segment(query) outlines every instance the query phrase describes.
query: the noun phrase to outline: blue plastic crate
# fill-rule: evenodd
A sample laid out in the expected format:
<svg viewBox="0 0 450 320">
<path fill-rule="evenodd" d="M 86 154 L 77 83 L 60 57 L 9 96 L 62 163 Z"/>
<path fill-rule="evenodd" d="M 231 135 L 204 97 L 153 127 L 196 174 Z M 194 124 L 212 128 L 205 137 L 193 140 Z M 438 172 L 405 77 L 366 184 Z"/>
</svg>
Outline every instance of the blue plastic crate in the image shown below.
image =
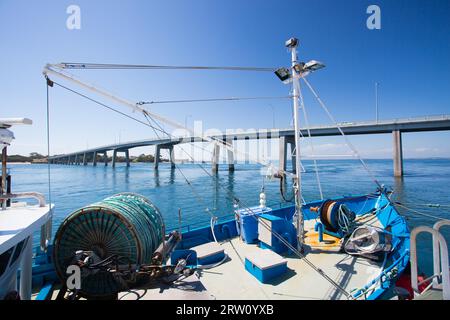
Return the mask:
<svg viewBox="0 0 450 320">
<path fill-rule="evenodd" d="M 237 228 L 240 232 L 241 237 L 245 242 L 249 244 L 253 244 L 258 242 L 258 221 L 257 217 L 264 213 L 272 212 L 272 209 L 267 207 L 266 208 L 256 207 L 246 208 L 235 211 L 238 216 L 237 222 L 238 226 Z"/>
<path fill-rule="evenodd" d="M 269 250 L 261 250 L 245 257 L 245 269 L 262 283 L 267 283 L 273 279 L 278 277 L 286 273 L 288 269 L 286 260 L 274 252 Z"/>
</svg>

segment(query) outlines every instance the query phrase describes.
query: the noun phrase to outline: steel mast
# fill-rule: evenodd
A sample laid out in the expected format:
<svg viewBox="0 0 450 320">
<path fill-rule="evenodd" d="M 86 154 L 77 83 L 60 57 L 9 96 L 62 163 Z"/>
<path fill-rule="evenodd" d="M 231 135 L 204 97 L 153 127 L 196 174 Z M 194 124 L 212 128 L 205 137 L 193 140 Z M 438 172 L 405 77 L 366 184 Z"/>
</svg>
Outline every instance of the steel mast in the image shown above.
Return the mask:
<svg viewBox="0 0 450 320">
<path fill-rule="evenodd" d="M 294 128 L 295 136 L 295 166 L 296 172 L 294 180 L 295 210 L 298 244 L 298 248 L 301 253 L 303 251 L 304 237 L 304 222 L 302 208 L 301 172 L 300 153 L 300 140 L 299 133 L 300 129 L 299 118 L 299 91 L 300 87 L 299 83 L 300 73 L 300 69 L 298 68 L 297 55 L 298 39 L 292 38 L 286 41 L 286 47 L 291 51 L 291 65 L 292 85 L 293 93 L 292 97 L 293 101 Z"/>
</svg>

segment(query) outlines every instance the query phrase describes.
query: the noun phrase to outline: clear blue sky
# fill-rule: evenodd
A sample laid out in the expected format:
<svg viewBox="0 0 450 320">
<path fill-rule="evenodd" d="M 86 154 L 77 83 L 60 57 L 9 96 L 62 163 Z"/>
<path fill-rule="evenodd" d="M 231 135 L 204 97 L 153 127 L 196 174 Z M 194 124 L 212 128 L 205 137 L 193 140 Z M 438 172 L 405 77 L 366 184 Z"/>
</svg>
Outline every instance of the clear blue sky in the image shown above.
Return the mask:
<svg viewBox="0 0 450 320">
<path fill-rule="evenodd" d="M 380 119 L 450 113 L 450 1 L 442 0 L 417 1 L 413 0 L 368 1 L 358 0 L 334 1 L 179 1 L 34 1 L 0 0 L 0 58 L 1 117 L 28 117 L 34 120 L 33 127 L 15 127 L 17 141 L 9 152 L 25 154 L 34 151 L 46 153 L 45 118 L 45 84 L 41 70 L 46 63 L 71 62 L 126 63 L 179 65 L 288 66 L 290 57 L 284 46 L 284 41 L 293 35 L 301 40 L 299 55 L 306 60 L 315 59 L 323 61 L 327 68 L 309 77 L 339 121 L 374 120 L 374 83 L 379 82 Z M 97 84 L 133 101 L 148 100 L 248 96 L 287 95 L 289 90 L 272 74 L 190 71 L 186 72 L 100 71 L 75 72 L 80 77 Z M 68 152 L 110 143 L 152 137 L 153 133 L 147 128 L 54 87 L 51 91 L 51 127 L 52 153 Z M 194 120 L 203 120 L 203 128 L 270 128 L 275 118 L 276 127 L 289 127 L 291 116 L 290 101 L 263 101 L 169 105 L 152 107 L 152 110 L 192 127 Z M 450 156 L 450 134 L 446 132 L 404 134 L 404 157 Z M 365 157 L 390 157 L 392 139 L 390 135 L 350 137 Z M 67 8 L 71 3 L 81 7 L 81 30 L 66 29 Z M 381 7 L 381 30 L 366 29 L 367 8 L 372 3 Z M 313 124 L 329 123 L 309 94 L 306 100 Z M 318 147 L 330 152 L 338 152 L 343 141 L 338 138 L 317 139 Z"/>
</svg>

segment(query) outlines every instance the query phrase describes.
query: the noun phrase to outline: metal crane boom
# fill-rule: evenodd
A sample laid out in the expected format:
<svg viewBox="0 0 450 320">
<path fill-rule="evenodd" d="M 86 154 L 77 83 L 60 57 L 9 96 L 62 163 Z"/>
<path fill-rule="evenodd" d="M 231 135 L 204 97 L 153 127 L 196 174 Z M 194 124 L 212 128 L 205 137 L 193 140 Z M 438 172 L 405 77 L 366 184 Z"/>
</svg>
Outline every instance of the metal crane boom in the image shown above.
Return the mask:
<svg viewBox="0 0 450 320">
<path fill-rule="evenodd" d="M 105 90 L 98 88 L 91 84 L 89 84 L 73 76 L 66 73 L 57 65 L 47 64 L 44 68 L 43 74 L 46 76 L 50 74 L 58 76 L 64 79 L 74 83 L 80 86 L 93 92 L 109 99 L 117 103 L 130 107 L 134 111 L 142 113 L 176 128 L 182 128 L 187 130 L 193 135 L 193 131 L 176 122 L 171 120 L 149 111 L 142 107 L 137 104 L 123 98 L 117 96 Z"/>
<path fill-rule="evenodd" d="M 117 96 L 103 89 L 101 89 L 91 84 L 87 83 L 64 71 L 64 64 L 47 64 L 44 68 L 43 73 L 46 78 L 49 78 L 49 75 L 53 75 L 59 77 L 97 94 L 98 94 L 114 102 L 128 107 L 135 111 L 143 114 L 168 125 L 172 127 L 187 130 L 190 135 L 195 136 L 194 130 L 188 128 L 177 122 L 149 111 L 138 104 Z M 234 153 L 238 152 L 233 147 L 233 145 L 225 141 L 212 137 L 201 134 L 200 138 L 208 142 L 212 142 L 223 146 L 228 150 Z M 256 162 L 264 166 L 270 166 L 270 164 L 264 161 L 262 162 L 256 159 L 252 159 Z M 292 176 L 292 173 L 283 171 L 287 175 Z M 173 137 L 168 134 L 171 138 Z"/>
</svg>

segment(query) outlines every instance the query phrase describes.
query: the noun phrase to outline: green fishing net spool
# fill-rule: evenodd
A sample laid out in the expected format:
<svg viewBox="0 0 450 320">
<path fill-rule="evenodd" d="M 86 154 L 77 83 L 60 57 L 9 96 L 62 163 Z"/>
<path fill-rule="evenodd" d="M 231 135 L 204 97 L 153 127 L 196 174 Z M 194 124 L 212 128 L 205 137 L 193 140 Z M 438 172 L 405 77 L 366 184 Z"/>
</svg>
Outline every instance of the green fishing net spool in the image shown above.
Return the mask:
<svg viewBox="0 0 450 320">
<path fill-rule="evenodd" d="M 93 204 L 77 210 L 69 215 L 61 224 L 55 236 L 54 242 L 53 253 L 55 268 L 59 278 L 65 283 L 69 275 L 65 273 L 67 268 L 72 262 L 75 252 L 79 250 L 92 251 L 101 259 L 105 259 L 113 255 L 117 255 L 126 259 L 132 264 L 150 263 L 152 254 L 162 242 L 164 229 L 164 223 L 160 211 L 147 199 L 141 195 L 130 193 L 120 193 Z M 99 272 L 82 277 L 79 293 L 84 296 L 93 297 L 109 296 L 123 290 L 123 285 L 108 272 Z"/>
</svg>

